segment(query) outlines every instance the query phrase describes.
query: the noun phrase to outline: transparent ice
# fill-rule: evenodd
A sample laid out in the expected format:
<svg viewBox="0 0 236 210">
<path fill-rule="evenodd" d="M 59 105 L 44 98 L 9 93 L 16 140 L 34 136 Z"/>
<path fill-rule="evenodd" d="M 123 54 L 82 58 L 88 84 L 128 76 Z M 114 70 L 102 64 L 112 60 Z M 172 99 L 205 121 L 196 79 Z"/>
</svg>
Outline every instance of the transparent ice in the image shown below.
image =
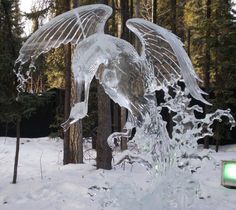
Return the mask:
<svg viewBox="0 0 236 210">
<path fill-rule="evenodd" d="M 129 42 L 103 33 L 106 22 L 112 13 L 112 9 L 108 6 L 97 4 L 95 5 L 83 6 L 62 14 L 54 18 L 35 32 L 25 43 L 21 49 L 16 64 L 15 72 L 19 81 L 18 91 L 24 91 L 25 86 L 30 77 L 35 61 L 40 54 L 45 53 L 64 44 L 70 43 L 75 47 L 73 55 L 72 66 L 74 77 L 77 84 L 79 97 L 72 108 L 69 119 L 62 125 L 65 131 L 72 124 L 87 115 L 90 84 L 94 77 L 98 79 L 108 96 L 116 103 L 128 110 L 128 118 L 125 126 L 126 132 L 117 132 L 110 135 L 108 142 L 110 146 L 114 147 L 114 138 L 129 137 L 132 128 L 136 127 L 136 133 L 132 141 L 138 145 L 140 158 L 143 154 L 145 161 L 149 162 L 151 170 L 160 177 L 158 187 L 153 190 L 159 192 L 160 209 L 185 209 L 189 204 L 188 200 L 196 194 L 197 184 L 192 181 L 188 172 L 192 169 L 191 160 L 199 156 L 196 152 L 198 139 L 213 134 L 211 126 L 215 120 L 221 120 L 222 115 L 228 117 L 232 127 L 236 124 L 229 110 L 218 110 L 214 113 L 206 115 L 204 119 L 197 119 L 194 112 L 203 112 L 202 108 L 197 105 L 191 106 L 189 94 L 194 98 L 206 104 L 210 105 L 202 96 L 203 92 L 198 85 L 199 79 L 194 70 L 191 62 L 183 47 L 182 42 L 171 32 L 157 25 L 142 19 L 129 19 L 125 25 L 137 36 L 142 45 L 142 49 L 139 53 Z M 173 129 L 171 137 L 167 132 L 166 123 L 162 118 L 161 112 L 164 107 L 173 112 Z M 164 102 L 157 106 L 155 91 L 164 90 Z M 170 196 L 173 202 L 162 202 L 161 197 Z M 30 61 L 30 67 L 27 72 L 23 72 L 23 65 Z M 178 84 L 178 81 L 183 81 L 186 87 L 183 91 Z M 81 91 L 84 90 L 85 96 L 82 102 Z M 170 86 L 175 94 L 169 94 Z M 178 174 L 176 181 L 170 178 Z M 189 182 L 185 181 L 188 176 Z M 167 178 L 163 178 L 163 173 Z"/>
</svg>

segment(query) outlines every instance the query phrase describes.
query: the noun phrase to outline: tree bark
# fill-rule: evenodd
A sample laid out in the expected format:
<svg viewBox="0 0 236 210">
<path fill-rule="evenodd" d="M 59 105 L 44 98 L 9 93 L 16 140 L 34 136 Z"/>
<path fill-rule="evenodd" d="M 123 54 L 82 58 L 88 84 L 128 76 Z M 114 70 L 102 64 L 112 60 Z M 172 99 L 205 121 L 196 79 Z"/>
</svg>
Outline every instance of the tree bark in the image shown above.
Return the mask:
<svg viewBox="0 0 236 210">
<path fill-rule="evenodd" d="M 187 52 L 189 57 L 191 58 L 191 29 L 188 28 L 187 31 Z"/>
<path fill-rule="evenodd" d="M 130 41 L 130 38 L 128 28 L 126 26 L 126 22 L 130 17 L 130 9 L 132 8 L 129 8 L 129 1 L 120 1 L 121 15 L 122 27 L 121 38 L 125 40 Z M 127 116 L 127 110 L 125 108 L 121 108 L 120 114 L 121 128 L 122 130 L 125 125 Z M 127 148 L 127 138 L 122 138 L 121 141 L 121 150 L 126 150 Z"/>
<path fill-rule="evenodd" d="M 141 17 L 140 6 L 140 0 L 136 0 L 135 9 L 135 16 L 136 18 L 140 18 Z M 136 49 L 140 54 L 142 47 L 142 46 L 140 42 L 138 37 L 137 36 L 133 36 L 135 37 L 134 40 L 134 45 Z"/>
<path fill-rule="evenodd" d="M 115 1 L 116 0 L 112 0 L 112 7 L 113 11 L 112 18 L 112 35 L 115 36 L 116 36 L 116 20 L 117 22 L 116 17 L 117 12 L 115 6 L 116 8 Z"/>
<path fill-rule="evenodd" d="M 65 94 L 64 111 L 65 121 L 67 120 L 70 114 L 70 109 L 71 109 L 70 105 L 71 97 L 71 48 L 69 44 L 65 46 L 64 45 L 65 58 L 65 62 L 66 66 L 65 71 Z M 70 127 L 64 134 L 64 156 L 63 163 L 66 164 L 70 163 L 71 162 L 70 155 Z"/>
<path fill-rule="evenodd" d="M 111 133 L 111 111 L 110 100 L 109 98 L 104 91 L 103 87 L 98 83 L 98 90 L 97 88 L 98 94 L 98 124 L 97 135 L 96 144 L 97 156 L 96 160 L 97 168 L 108 169 L 108 170 L 112 168 L 112 163 L 111 165 L 112 157 L 112 151 L 107 142 L 107 139 Z"/>
<path fill-rule="evenodd" d="M 82 124 L 82 120 L 80 120 L 71 126 L 70 131 L 70 155 L 71 163 L 83 163 L 83 145 Z M 72 107 L 72 103 L 73 105 L 75 101 L 78 101 L 78 93 L 77 95 L 78 88 L 76 85 L 75 81 L 73 76 L 72 75 L 71 82 L 71 103 L 70 101 Z M 72 5 L 73 3 L 73 8 L 77 8 L 79 5 L 79 0 L 73 0 Z M 81 89 L 80 91 L 82 91 Z"/>
<path fill-rule="evenodd" d="M 153 23 L 155 23 L 156 25 L 157 21 L 157 0 L 153 0 L 153 13 L 152 11 L 153 17 L 152 16 Z"/>
<path fill-rule="evenodd" d="M 83 144 L 82 127 L 82 122 L 80 119 L 79 121 L 75 123 L 75 124 L 71 126 L 70 131 L 70 157 L 71 163 L 83 163 Z"/>
<path fill-rule="evenodd" d="M 13 182 L 11 183 L 16 184 L 17 179 L 17 175 L 18 163 L 19 157 L 20 141 L 20 121 L 22 120 L 18 119 L 16 122 L 16 133 L 17 137 L 16 142 L 15 159 L 14 166 L 13 178 Z"/>
<path fill-rule="evenodd" d="M 119 115 L 119 105 L 113 102 L 112 103 L 112 132 L 116 132 L 120 131 Z"/>
<path fill-rule="evenodd" d="M 140 15 L 140 0 L 136 0 L 135 11 L 136 18 L 137 16 L 138 18 L 142 15 Z"/>
<path fill-rule="evenodd" d="M 108 5 L 108 0 L 97 0 L 96 2 L 99 4 L 104 4 Z"/>
<path fill-rule="evenodd" d="M 127 110 L 125 108 L 121 108 L 121 118 L 120 116 L 121 122 L 121 129 L 123 129 L 126 123 L 127 119 Z M 122 151 L 127 150 L 128 148 L 127 144 L 128 140 L 127 138 L 122 137 L 121 139 L 121 143 L 120 147 Z"/>
<path fill-rule="evenodd" d="M 79 0 L 73 0 L 73 8 L 77 8 L 79 6 L 80 2 Z"/>
<path fill-rule="evenodd" d="M 83 154 L 82 133 L 82 122 L 80 121 L 73 125 L 65 132 L 64 137 L 64 157 L 63 162 L 64 164 L 73 163 L 83 163 Z M 65 63 L 66 67 L 65 72 L 65 106 L 64 110 L 65 120 L 67 120 L 69 116 L 72 104 L 77 100 L 77 95 L 76 93 L 77 89 L 72 75 L 71 64 L 71 60 L 72 58 L 71 53 L 72 49 L 70 44 L 68 44 L 64 46 L 65 58 Z M 65 9 L 66 11 L 70 10 L 72 2 L 74 8 L 79 6 L 79 1 L 77 0 L 73 0 L 73 2 L 67 1 L 63 2 L 65 3 Z"/>
<path fill-rule="evenodd" d="M 110 99 L 106 94 L 104 91 L 103 87 L 98 82 L 97 87 L 98 107 L 98 123 L 97 134 L 96 145 L 97 157 L 96 159 L 97 169 L 101 168 L 104 169 L 111 169 L 112 167 L 111 160 L 112 162 L 112 151 L 107 142 L 107 138 L 108 138 L 112 131 L 111 110 L 111 106 Z M 108 4 L 108 0 L 98 0 L 97 3 L 99 3 Z"/>
<path fill-rule="evenodd" d="M 174 34 L 176 34 L 177 30 L 176 29 L 177 22 L 176 9 L 176 0 L 171 0 L 171 12 L 172 16 L 171 25 L 171 29 Z"/>
<path fill-rule="evenodd" d="M 128 0 L 126 1 L 121 0 L 120 3 L 121 12 L 122 26 L 121 38 L 126 40 L 129 41 L 129 31 L 127 27 L 126 26 L 126 22 L 129 18 L 129 2 Z"/>
</svg>

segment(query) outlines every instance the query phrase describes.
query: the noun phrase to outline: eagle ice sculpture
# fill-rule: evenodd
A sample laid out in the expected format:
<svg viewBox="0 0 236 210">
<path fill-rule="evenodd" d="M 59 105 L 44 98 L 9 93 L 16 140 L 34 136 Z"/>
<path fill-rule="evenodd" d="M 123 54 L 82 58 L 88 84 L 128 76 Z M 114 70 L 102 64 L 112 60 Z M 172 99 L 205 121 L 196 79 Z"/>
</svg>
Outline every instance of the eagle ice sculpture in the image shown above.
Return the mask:
<svg viewBox="0 0 236 210">
<path fill-rule="evenodd" d="M 130 43 L 124 40 L 104 33 L 104 27 L 106 22 L 112 13 L 112 9 L 108 6 L 100 4 L 82 6 L 62 14 L 54 18 L 35 32 L 25 43 L 21 49 L 16 63 L 20 63 L 20 66 L 29 61 L 33 65 L 38 56 L 62 45 L 70 43 L 75 46 L 72 63 L 72 67 L 78 90 L 78 94 L 83 88 L 85 95 L 83 102 L 79 96 L 78 102 L 73 106 L 68 120 L 62 125 L 65 130 L 72 124 L 86 116 L 88 109 L 88 101 L 90 85 L 94 76 L 98 79 L 105 91 L 113 101 L 126 108 L 129 112 L 128 123 L 125 124 L 128 130 L 136 126 L 141 127 L 144 121 L 144 117 L 149 114 L 150 108 L 155 102 L 155 91 L 165 88 L 179 80 L 183 80 L 191 96 L 206 104 L 210 104 L 201 96 L 205 93 L 199 88 L 197 82 L 199 79 L 194 70 L 191 62 L 183 47 L 183 43 L 171 32 L 157 25 L 145 20 L 137 18 L 130 19 L 126 22 L 126 26 L 138 37 L 142 45 L 142 49 L 140 55 L 137 51 Z M 18 88 L 23 88 L 24 84 L 27 80 L 21 73 L 21 67 L 17 74 L 21 84 Z M 116 137 L 127 135 L 124 133 L 114 133 L 110 137 Z"/>
</svg>

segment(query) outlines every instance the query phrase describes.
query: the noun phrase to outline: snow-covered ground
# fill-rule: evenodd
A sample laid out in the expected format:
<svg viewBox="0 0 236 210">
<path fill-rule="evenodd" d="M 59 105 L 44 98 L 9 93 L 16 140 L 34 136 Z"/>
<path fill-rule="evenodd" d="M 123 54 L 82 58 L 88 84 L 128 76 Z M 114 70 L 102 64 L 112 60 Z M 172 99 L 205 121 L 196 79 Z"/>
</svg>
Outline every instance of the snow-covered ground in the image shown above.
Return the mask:
<svg viewBox="0 0 236 210">
<path fill-rule="evenodd" d="M 14 160 L 15 142 L 15 138 L 10 138 L 0 137 L 0 210 L 72 210 L 76 209 L 91 210 L 157 210 L 165 210 L 158 208 L 158 203 L 152 198 L 158 195 L 148 195 L 149 189 L 153 187 L 151 182 L 152 176 L 145 168 L 137 164 L 132 166 L 128 164 L 119 166 L 110 171 L 98 170 L 94 167 L 94 160 L 89 160 L 94 158 L 94 153 L 86 147 L 86 151 L 85 156 L 86 160 L 86 164 L 71 164 L 63 166 L 62 161 L 63 156 L 62 151 L 62 140 L 44 138 L 34 139 L 22 139 L 21 144 L 17 184 L 11 184 Z M 220 184 L 220 164 L 221 160 L 227 160 L 236 159 L 236 145 L 220 147 L 220 152 L 212 155 L 215 157 L 216 164 L 212 164 L 212 161 L 206 161 L 202 163 L 202 170 L 197 171 L 193 177 L 200 182 L 201 188 L 201 199 L 197 199 L 194 206 L 190 209 L 207 210 L 236 210 L 236 190 L 224 188 Z M 120 155 L 116 154 L 114 158 Z"/>
</svg>

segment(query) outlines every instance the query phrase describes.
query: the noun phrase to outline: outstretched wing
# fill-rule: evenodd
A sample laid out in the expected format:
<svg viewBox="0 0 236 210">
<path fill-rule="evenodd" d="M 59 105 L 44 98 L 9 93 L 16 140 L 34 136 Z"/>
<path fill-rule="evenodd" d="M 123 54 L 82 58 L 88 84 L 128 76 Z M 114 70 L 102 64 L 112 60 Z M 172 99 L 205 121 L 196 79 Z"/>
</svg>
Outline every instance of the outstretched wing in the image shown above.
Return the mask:
<svg viewBox="0 0 236 210">
<path fill-rule="evenodd" d="M 16 61 L 16 63 L 20 62 L 22 64 L 30 60 L 34 60 L 41 54 L 47 52 L 53 48 L 57 48 L 62 44 L 70 43 L 75 46 L 78 42 L 95 33 L 103 33 L 105 23 L 112 13 L 111 7 L 104 5 L 100 4 L 94 5 L 82 6 L 67 12 L 55 17 L 49 22 L 40 28 L 34 33 L 33 33 L 29 39 L 25 42 L 20 51 L 20 55 Z"/>
<path fill-rule="evenodd" d="M 148 63 L 153 70 L 157 84 L 156 89 L 164 84 L 174 80 L 175 81 L 180 79 L 183 77 L 185 84 L 188 89 L 190 93 L 194 98 L 203 102 L 209 104 L 202 96 L 201 94 L 206 94 L 198 87 L 197 80 L 201 81 L 196 74 L 192 65 L 191 61 L 188 56 L 183 47 L 183 44 L 178 37 L 169 31 L 159 26 L 148 21 L 141 19 L 135 18 L 133 19 L 129 19 L 126 23 L 127 27 L 134 33 L 138 36 L 142 44 L 142 51 L 141 56 L 144 60 L 148 61 Z"/>
</svg>

